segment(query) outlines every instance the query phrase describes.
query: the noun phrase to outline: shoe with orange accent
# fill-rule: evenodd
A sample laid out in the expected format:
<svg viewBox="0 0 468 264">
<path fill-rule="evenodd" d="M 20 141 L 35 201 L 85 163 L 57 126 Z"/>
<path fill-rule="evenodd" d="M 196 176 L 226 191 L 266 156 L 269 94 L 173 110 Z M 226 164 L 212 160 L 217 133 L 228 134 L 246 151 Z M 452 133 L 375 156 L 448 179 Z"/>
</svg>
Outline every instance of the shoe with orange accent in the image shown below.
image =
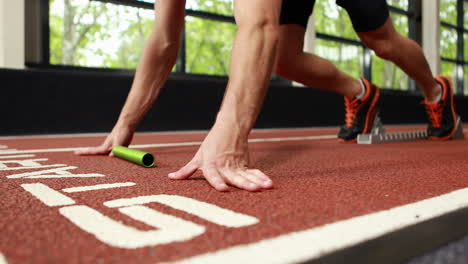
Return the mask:
<svg viewBox="0 0 468 264">
<path fill-rule="evenodd" d="M 341 127 L 338 133 L 338 138 L 340 142 L 356 142 L 358 134 L 367 134 L 371 131 L 376 113 L 377 114 L 380 95 L 380 89 L 363 78 L 362 81 L 366 88 L 366 94 L 360 99 L 350 99 L 345 96 L 345 106 L 346 112 L 345 121 L 345 125 Z"/>
<path fill-rule="evenodd" d="M 455 110 L 454 97 L 454 91 L 452 81 L 447 77 L 442 75 L 435 78 L 442 88 L 441 99 L 436 103 L 432 103 L 425 101 L 422 102 L 426 108 L 426 112 L 428 116 L 429 124 L 427 130 L 428 135 L 428 139 L 435 140 L 447 140 L 452 138 L 456 131 L 457 127 L 457 115 Z"/>
</svg>

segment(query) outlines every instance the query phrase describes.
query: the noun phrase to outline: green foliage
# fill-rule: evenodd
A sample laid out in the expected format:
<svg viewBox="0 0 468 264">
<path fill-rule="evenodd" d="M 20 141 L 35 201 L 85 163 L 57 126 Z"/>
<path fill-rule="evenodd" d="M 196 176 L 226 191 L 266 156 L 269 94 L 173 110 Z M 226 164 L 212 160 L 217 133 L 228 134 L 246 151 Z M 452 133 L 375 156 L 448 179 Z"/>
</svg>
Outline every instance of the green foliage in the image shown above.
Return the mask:
<svg viewBox="0 0 468 264">
<path fill-rule="evenodd" d="M 408 76 L 395 65 L 392 63 L 379 58 L 377 56 L 373 56 L 372 61 L 372 82 L 380 87 L 385 88 L 390 88 L 406 90 L 408 89 Z M 408 34 L 408 17 L 394 13 L 391 13 L 392 20 L 395 27 L 398 32 L 406 37 Z"/>
<path fill-rule="evenodd" d="M 456 64 L 448 62 L 443 61 L 442 63 L 441 61 L 441 73 L 444 75 L 451 77 L 453 82 L 456 83 L 455 81 L 456 81 L 454 77 L 455 77 L 456 69 Z"/>
<path fill-rule="evenodd" d="M 117 68 L 136 69 L 145 40 L 150 33 L 154 22 L 154 11 L 112 4 L 107 4 L 95 1 L 69 0 L 50 0 L 51 11 L 50 16 L 50 39 L 51 63 L 79 66 Z M 186 62 L 187 72 L 204 74 L 227 75 L 229 71 L 229 61 L 232 44 L 236 29 L 235 25 L 187 16 L 186 23 L 187 58 Z M 231 0 L 190 0 L 186 3 L 194 9 L 229 15 L 232 14 L 232 7 Z"/>
<path fill-rule="evenodd" d="M 186 6 L 187 9 L 190 9 L 203 11 L 218 14 L 229 16 L 233 16 L 234 13 L 233 10 L 232 0 L 188 0 Z"/>
<path fill-rule="evenodd" d="M 468 29 L 468 1 L 464 1 L 464 27 L 467 31 Z"/>
<path fill-rule="evenodd" d="M 358 37 L 353 29 L 352 24 L 345 10 L 341 7 L 337 6 L 335 0 L 317 0 L 314 9 L 314 13 L 316 25 L 316 31 L 322 33 L 338 36 L 351 39 L 358 39 Z"/>
<path fill-rule="evenodd" d="M 441 21 L 442 21 L 455 25 L 457 24 L 457 0 L 440 0 L 440 17 Z"/>
<path fill-rule="evenodd" d="M 467 95 L 468 95 L 468 66 L 465 66 L 464 69 L 464 94 Z"/>
<path fill-rule="evenodd" d="M 63 17 L 58 14 L 51 12 L 49 18 L 50 22 L 50 64 L 62 64 L 62 51 L 63 27 Z M 50 3 L 51 6 L 54 6 L 54 2 L 58 0 L 51 0 Z"/>
<path fill-rule="evenodd" d="M 51 8 L 50 15 L 50 43 L 51 63 L 81 66 L 135 69 L 138 63 L 145 40 L 150 33 L 154 22 L 154 11 L 113 4 L 87 0 L 49 0 Z M 185 25 L 186 37 L 186 72 L 199 74 L 228 75 L 232 43 L 237 29 L 234 24 L 187 16 Z M 316 31 L 358 41 L 358 37 L 345 10 L 337 6 L 335 0 L 317 0 L 315 7 Z M 316 53 L 336 64 L 338 68 L 355 77 L 362 76 L 363 52 L 362 47 L 318 39 Z M 407 89 L 408 77 L 393 64 L 372 56 L 372 81 L 381 87 Z M 187 8 L 229 16 L 233 15 L 232 0 L 187 0 Z M 457 35 L 455 31 L 441 26 L 441 53 L 443 57 L 456 58 L 456 43 Z M 456 24 L 456 0 L 441 0 L 441 19 L 449 23 Z M 404 35 L 408 36 L 408 16 L 391 13 L 396 30 Z M 409 0 L 387 0 L 390 5 L 407 10 Z M 454 77 L 454 65 L 442 63 L 442 72 Z M 468 34 L 465 33 L 465 44 L 464 48 L 465 60 L 468 60 Z M 468 11 L 466 11 L 464 25 L 468 28 Z M 468 5 L 465 0 L 465 11 Z"/>
<path fill-rule="evenodd" d="M 316 54 L 331 61 L 341 70 L 352 76 L 357 78 L 362 76 L 362 53 L 363 51 L 361 47 L 356 46 L 352 45 L 348 45 L 341 43 L 333 41 L 324 40 L 319 38 L 316 43 Z"/>
<path fill-rule="evenodd" d="M 442 57 L 450 58 L 455 59 L 457 54 L 457 34 L 456 30 L 455 30 L 441 26 L 440 28 L 441 40 L 440 45 L 441 51 L 440 53 Z"/>
<path fill-rule="evenodd" d="M 236 25 L 229 23 L 225 23 L 192 17 L 186 17 L 186 36 L 187 40 L 186 47 L 186 71 L 189 73 L 218 75 L 228 75 L 229 71 L 229 66 L 232 44 L 236 31 Z"/>
<path fill-rule="evenodd" d="M 464 59 L 467 63 L 468 61 L 468 33 L 465 33 L 464 36 Z"/>
<path fill-rule="evenodd" d="M 408 0 L 391 0 L 387 0 L 387 3 L 392 6 L 402 9 L 407 10 L 408 8 Z M 409 0 L 410 1 L 412 0 Z"/>
</svg>

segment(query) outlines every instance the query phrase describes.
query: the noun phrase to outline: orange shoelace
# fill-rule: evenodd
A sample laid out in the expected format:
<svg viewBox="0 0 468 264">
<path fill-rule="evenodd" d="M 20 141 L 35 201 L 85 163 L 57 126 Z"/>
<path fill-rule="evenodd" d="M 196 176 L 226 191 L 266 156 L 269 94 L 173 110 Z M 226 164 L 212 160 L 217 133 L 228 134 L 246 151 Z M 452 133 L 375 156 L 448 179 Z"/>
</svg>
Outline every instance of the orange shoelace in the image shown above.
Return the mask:
<svg viewBox="0 0 468 264">
<path fill-rule="evenodd" d="M 424 105 L 430 121 L 433 127 L 438 128 L 441 126 L 441 125 L 443 114 L 442 115 L 443 109 L 443 103 L 431 103 L 424 101 L 421 103 Z"/>
<path fill-rule="evenodd" d="M 345 108 L 346 112 L 345 119 L 345 123 L 346 127 L 352 127 L 354 121 L 360 104 L 360 100 L 356 99 L 350 99 L 346 97 L 345 98 Z"/>
</svg>

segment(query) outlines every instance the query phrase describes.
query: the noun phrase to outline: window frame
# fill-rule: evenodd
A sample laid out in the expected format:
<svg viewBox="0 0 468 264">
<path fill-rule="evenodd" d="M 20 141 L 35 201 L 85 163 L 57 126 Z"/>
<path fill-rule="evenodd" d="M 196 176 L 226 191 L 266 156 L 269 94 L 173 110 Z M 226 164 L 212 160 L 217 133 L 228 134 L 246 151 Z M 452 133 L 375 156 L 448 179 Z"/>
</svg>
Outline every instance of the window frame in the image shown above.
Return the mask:
<svg viewBox="0 0 468 264">
<path fill-rule="evenodd" d="M 454 75 L 456 81 L 455 86 L 455 93 L 463 95 L 464 93 L 464 73 L 465 67 L 468 67 L 468 60 L 465 60 L 464 48 L 465 42 L 464 38 L 464 34 L 468 34 L 468 28 L 464 28 L 464 4 L 468 4 L 468 0 L 457 0 L 457 24 L 455 25 L 449 23 L 441 20 L 440 23 L 440 27 L 443 27 L 457 31 L 457 43 L 456 58 L 449 58 L 441 56 L 441 62 L 446 62 L 450 63 L 455 64 L 455 77 Z"/>
<path fill-rule="evenodd" d="M 93 67 L 70 65 L 52 64 L 50 61 L 50 25 L 49 17 L 50 7 L 49 0 L 40 0 L 40 12 L 41 22 L 39 26 L 41 33 L 41 51 L 38 57 L 40 57 L 34 61 L 27 61 L 26 66 L 34 68 L 44 68 L 78 70 L 76 69 L 82 70 L 104 72 L 120 72 L 124 74 L 130 74 L 135 71 L 131 69 L 119 68 Z M 170 75 L 180 78 L 184 78 L 185 75 L 195 77 L 193 78 L 206 77 L 214 79 L 224 79 L 228 76 L 222 75 L 196 74 L 186 72 L 186 41 L 185 24 L 184 27 L 181 41 L 181 45 L 176 63 L 176 70 Z M 199 10 L 185 9 L 185 17 L 193 17 L 211 20 L 219 22 L 236 24 L 233 16 L 223 15 Z M 154 4 L 135 0 L 88 0 L 93 1 L 144 9 L 154 9 Z M 278 76 L 272 79 L 279 80 Z"/>
</svg>

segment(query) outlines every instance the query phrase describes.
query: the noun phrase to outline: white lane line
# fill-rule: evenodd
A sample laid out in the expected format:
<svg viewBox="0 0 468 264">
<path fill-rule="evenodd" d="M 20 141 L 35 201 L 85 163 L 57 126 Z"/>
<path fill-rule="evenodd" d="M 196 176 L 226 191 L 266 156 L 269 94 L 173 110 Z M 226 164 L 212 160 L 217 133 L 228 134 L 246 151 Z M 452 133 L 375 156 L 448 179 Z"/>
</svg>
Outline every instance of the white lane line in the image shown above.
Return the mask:
<svg viewBox="0 0 468 264">
<path fill-rule="evenodd" d="M 2 253 L 0 253 L 0 264 L 8 264 L 7 260 L 6 259 Z"/>
<path fill-rule="evenodd" d="M 323 135 L 321 136 L 316 136 L 294 137 L 268 138 L 261 138 L 251 139 L 248 141 L 252 143 L 265 142 L 286 142 L 291 141 L 312 140 L 333 139 L 337 139 L 336 135 Z M 69 152 L 80 150 L 85 150 L 91 147 L 77 147 L 73 148 L 60 148 L 42 149 L 20 150 L 0 150 L 0 155 L 13 154 L 41 153 Z M 168 143 L 148 144 L 132 145 L 129 147 L 138 149 L 153 148 L 173 147 L 190 146 L 196 146 L 201 145 L 202 141 L 194 141 L 192 142 L 184 142 Z"/>
<path fill-rule="evenodd" d="M 36 156 L 32 154 L 22 155 L 14 155 L 4 156 L 0 154 L 0 159 L 4 159 L 17 158 L 25 158 L 34 157 Z"/>
<path fill-rule="evenodd" d="M 230 210 L 219 207 L 215 205 L 176 195 L 151 195 L 149 196 L 143 196 L 125 199 L 121 199 L 105 202 L 104 205 L 111 207 L 118 207 L 140 205 L 155 202 L 157 202 L 168 206 L 194 215 L 219 225 L 230 227 L 241 227 L 255 224 L 259 222 L 258 218 L 234 212 Z"/>
<path fill-rule="evenodd" d="M 9 148 L 5 145 L 0 145 L 0 149 L 4 149 Z"/>
<path fill-rule="evenodd" d="M 136 183 L 130 182 L 126 182 L 124 183 L 117 183 L 107 184 L 103 184 L 88 186 L 73 187 L 69 188 L 62 189 L 62 191 L 67 193 L 80 192 L 96 190 L 108 189 L 112 188 L 116 188 L 127 187 L 136 185 Z"/>
<path fill-rule="evenodd" d="M 29 192 L 38 199 L 48 206 L 59 206 L 75 204 L 75 201 L 57 191 L 52 189 L 46 185 L 39 183 L 35 183 L 31 184 L 23 184 L 21 185 L 25 190 Z"/>
<path fill-rule="evenodd" d="M 317 258 L 329 253 L 364 242 L 403 228 L 464 208 L 468 207 L 468 188 L 436 197 L 378 212 L 349 219 L 315 228 L 283 235 L 273 238 L 220 250 L 215 252 L 203 254 L 171 263 L 183 264 L 196 263 L 212 264 L 223 263 L 251 263 L 254 259 L 256 263 L 293 263 L 302 262 Z"/>
<path fill-rule="evenodd" d="M 104 132 L 100 133 L 80 133 L 58 134 L 34 135 L 12 136 L 0 136 L 0 140 L 25 139 L 48 138 L 71 138 L 78 137 L 76 138 L 97 137 L 104 137 L 108 135 L 108 132 Z M 317 131 L 325 129 L 336 129 L 336 126 L 327 126 L 325 127 L 302 127 L 280 128 L 257 128 L 252 131 L 254 133 L 272 132 L 281 131 L 289 131 L 287 130 L 296 131 Z M 170 131 L 148 132 L 137 132 L 136 135 L 174 135 L 172 134 L 180 135 L 184 135 L 203 134 L 207 134 L 210 130 L 188 130 L 184 131 Z M 405 126 L 411 126 L 410 124 Z"/>
</svg>

